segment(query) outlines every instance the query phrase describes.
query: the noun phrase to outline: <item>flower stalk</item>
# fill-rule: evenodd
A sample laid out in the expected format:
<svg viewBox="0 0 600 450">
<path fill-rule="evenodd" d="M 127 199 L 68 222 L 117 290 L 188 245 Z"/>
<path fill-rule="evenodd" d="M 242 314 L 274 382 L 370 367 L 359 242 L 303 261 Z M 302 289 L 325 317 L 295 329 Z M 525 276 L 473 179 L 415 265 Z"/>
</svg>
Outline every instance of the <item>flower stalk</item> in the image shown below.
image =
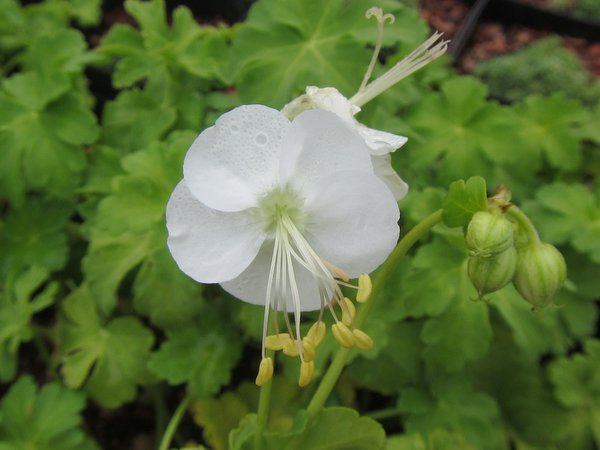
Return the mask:
<svg viewBox="0 0 600 450">
<path fill-rule="evenodd" d="M 392 274 L 399 260 L 409 251 L 411 247 L 429 232 L 430 229 L 442 221 L 442 210 L 437 210 L 411 229 L 399 242 L 384 264 L 383 263 L 379 270 L 372 289 L 371 300 L 363 304 L 359 309 L 355 319 L 355 323 L 357 327 L 361 327 L 364 323 L 371 309 L 375 299 L 380 293 Z M 350 352 L 350 348 L 340 348 L 336 353 L 330 365 L 322 379 L 307 408 L 306 412 L 309 417 L 314 417 L 322 408 L 334 387 L 346 364 Z"/>
</svg>

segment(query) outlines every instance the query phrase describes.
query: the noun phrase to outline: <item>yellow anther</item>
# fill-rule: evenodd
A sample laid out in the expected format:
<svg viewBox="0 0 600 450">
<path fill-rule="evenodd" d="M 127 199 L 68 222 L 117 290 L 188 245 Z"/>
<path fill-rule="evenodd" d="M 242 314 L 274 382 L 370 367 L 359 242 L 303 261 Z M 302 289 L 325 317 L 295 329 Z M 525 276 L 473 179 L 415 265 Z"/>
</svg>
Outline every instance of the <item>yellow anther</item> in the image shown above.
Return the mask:
<svg viewBox="0 0 600 450">
<path fill-rule="evenodd" d="M 336 324 L 332 325 L 332 332 L 335 338 L 342 347 L 349 348 L 355 345 L 355 340 L 354 336 L 352 332 L 345 324 L 341 322 L 337 322 Z"/>
<path fill-rule="evenodd" d="M 358 292 L 356 298 L 357 302 L 362 303 L 366 302 L 371 294 L 372 288 L 372 284 L 370 276 L 367 274 L 360 274 L 358 281 Z"/>
<path fill-rule="evenodd" d="M 305 337 L 302 342 L 303 356 L 303 360 L 307 362 L 313 361 L 315 356 L 315 347 L 311 340 L 310 340 Z"/>
<path fill-rule="evenodd" d="M 268 382 L 272 378 L 274 369 L 273 365 L 273 361 L 271 357 L 266 357 L 261 360 L 258 373 L 255 382 L 257 386 L 261 386 Z"/>
<path fill-rule="evenodd" d="M 352 333 L 354 337 L 355 346 L 362 350 L 367 351 L 373 348 L 374 343 L 371 337 L 364 332 L 358 329 L 353 329 Z"/>
<path fill-rule="evenodd" d="M 287 343 L 291 341 L 290 335 L 287 333 L 281 333 L 273 335 L 267 336 L 265 340 L 265 344 L 266 348 L 272 350 L 277 351 L 282 350 Z"/>
<path fill-rule="evenodd" d="M 322 321 L 317 321 L 311 326 L 305 338 L 311 341 L 315 348 L 318 347 L 323 340 L 326 334 L 326 324 Z"/>
<path fill-rule="evenodd" d="M 309 361 L 302 361 L 300 368 L 300 374 L 298 383 L 301 388 L 309 384 L 312 379 L 314 372 L 314 361 L 307 362 Z"/>
<path fill-rule="evenodd" d="M 291 340 L 285 344 L 283 348 L 283 353 L 288 356 L 295 357 L 299 355 L 299 353 L 298 344 L 296 340 L 289 339 Z"/>
<path fill-rule="evenodd" d="M 340 304 L 342 311 L 342 322 L 347 326 L 351 325 L 355 317 L 356 309 L 352 301 L 348 298 L 344 297 Z"/>
</svg>

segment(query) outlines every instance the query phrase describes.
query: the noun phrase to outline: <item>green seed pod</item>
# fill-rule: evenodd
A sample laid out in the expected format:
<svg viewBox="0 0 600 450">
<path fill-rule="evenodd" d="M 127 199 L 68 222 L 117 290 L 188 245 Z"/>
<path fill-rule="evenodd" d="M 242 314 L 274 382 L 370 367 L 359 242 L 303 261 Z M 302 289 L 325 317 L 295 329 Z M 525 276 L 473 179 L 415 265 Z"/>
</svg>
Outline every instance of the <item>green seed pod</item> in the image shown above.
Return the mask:
<svg viewBox="0 0 600 450">
<path fill-rule="evenodd" d="M 541 242 L 533 242 L 528 245 L 520 249 L 518 253 L 518 261 L 513 282 L 514 285 L 523 298 L 531 304 L 537 309 L 541 309 L 549 304 L 566 279 L 566 265 L 562 254 L 553 246 L 549 244 Z"/>
<path fill-rule="evenodd" d="M 470 256 L 468 262 L 468 275 L 478 292 L 480 298 L 489 293 L 495 292 L 503 287 L 510 282 L 513 277 L 517 263 L 517 253 L 515 247 L 509 247 L 507 250 L 494 256 Z"/>
<path fill-rule="evenodd" d="M 490 257 L 503 252 L 513 245 L 513 225 L 502 213 L 498 212 L 480 211 L 474 214 L 468 226 L 466 236 L 466 242 L 472 256 Z"/>
</svg>

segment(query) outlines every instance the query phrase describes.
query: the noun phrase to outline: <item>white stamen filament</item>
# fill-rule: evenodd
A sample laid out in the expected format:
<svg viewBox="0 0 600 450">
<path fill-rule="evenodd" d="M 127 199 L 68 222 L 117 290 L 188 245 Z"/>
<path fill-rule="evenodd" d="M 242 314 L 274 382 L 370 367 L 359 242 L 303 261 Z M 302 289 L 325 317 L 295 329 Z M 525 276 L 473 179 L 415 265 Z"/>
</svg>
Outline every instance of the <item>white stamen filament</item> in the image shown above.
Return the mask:
<svg viewBox="0 0 600 450">
<path fill-rule="evenodd" d="M 339 322 L 332 305 L 337 301 L 341 306 L 343 295 L 338 284 L 344 282 L 336 279 L 325 263 L 316 253 L 300 232 L 290 217 L 283 211 L 277 211 L 273 253 L 267 286 L 263 327 L 263 340 L 262 347 L 263 359 L 266 355 L 266 340 L 270 309 L 274 307 L 276 319 L 280 306 L 283 306 L 285 320 L 290 335 L 297 343 L 300 358 L 303 362 L 303 353 L 300 324 L 302 306 L 294 266 L 294 260 L 311 273 L 317 283 L 321 302 L 321 315 L 325 305 L 329 308 L 336 322 Z M 295 323 L 293 327 L 289 320 L 286 295 L 291 295 Z"/>
<path fill-rule="evenodd" d="M 436 43 L 443 33 L 435 32 L 432 36 L 384 74 L 365 86 L 361 86 L 360 90 L 349 101 L 356 106 L 362 106 L 398 82 L 444 54 L 447 50 L 449 41 L 443 40 Z"/>
</svg>

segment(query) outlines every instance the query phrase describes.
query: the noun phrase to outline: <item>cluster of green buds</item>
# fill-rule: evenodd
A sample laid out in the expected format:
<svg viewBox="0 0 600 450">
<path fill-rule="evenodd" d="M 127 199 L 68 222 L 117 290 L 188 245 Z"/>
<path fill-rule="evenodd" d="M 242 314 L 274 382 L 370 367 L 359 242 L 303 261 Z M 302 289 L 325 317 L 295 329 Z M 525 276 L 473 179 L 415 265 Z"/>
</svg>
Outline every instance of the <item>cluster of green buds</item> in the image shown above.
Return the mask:
<svg viewBox="0 0 600 450">
<path fill-rule="evenodd" d="M 266 336 L 265 343 L 267 349 L 273 351 L 281 351 L 284 355 L 292 357 L 300 357 L 300 373 L 298 381 L 299 386 L 303 387 L 309 384 L 313 377 L 314 371 L 314 361 L 317 349 L 326 336 L 327 327 L 322 318 L 323 309 L 317 321 L 312 325 L 304 337 L 295 340 L 290 326 L 288 332 L 278 332 L 272 335 Z M 334 297 L 329 304 L 335 323 L 331 325 L 331 330 L 334 337 L 341 346 L 347 348 L 355 347 L 363 351 L 367 351 L 374 347 L 374 342 L 368 334 L 356 327 L 354 321 L 356 313 L 356 307 L 353 301 L 346 297 L 338 298 Z M 361 274 L 358 280 L 358 287 L 344 282 L 345 286 L 357 289 L 356 302 L 365 303 L 370 297 L 372 286 L 371 278 L 366 274 Z M 255 383 L 260 386 L 270 380 L 274 372 L 273 361 L 272 357 L 265 357 L 261 361 Z M 334 311 L 334 306 L 338 306 L 341 317 Z"/>
<path fill-rule="evenodd" d="M 488 200 L 488 209 L 474 214 L 467 228 L 466 241 L 469 251 L 468 274 L 480 297 L 498 290 L 512 281 L 519 294 L 537 310 L 548 306 L 557 292 L 566 280 L 566 266 L 563 256 L 554 246 L 541 241 L 531 221 L 519 208 L 511 204 L 506 197 L 496 196 Z"/>
</svg>

